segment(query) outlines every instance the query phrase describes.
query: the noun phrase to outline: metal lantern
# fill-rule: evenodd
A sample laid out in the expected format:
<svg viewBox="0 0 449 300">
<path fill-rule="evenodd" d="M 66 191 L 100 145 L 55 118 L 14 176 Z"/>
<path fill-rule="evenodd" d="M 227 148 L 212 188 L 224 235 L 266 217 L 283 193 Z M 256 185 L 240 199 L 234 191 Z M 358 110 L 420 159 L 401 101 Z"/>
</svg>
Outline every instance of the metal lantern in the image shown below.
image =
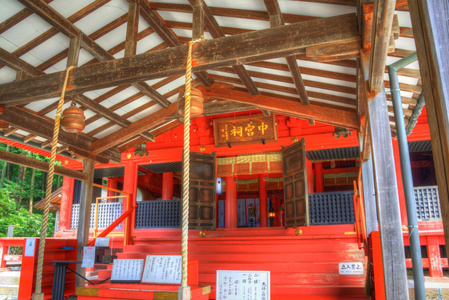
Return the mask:
<svg viewBox="0 0 449 300">
<path fill-rule="evenodd" d="M 192 87 L 191 90 L 191 104 L 190 117 L 193 118 L 200 116 L 203 112 L 203 97 L 201 91 L 197 89 Z M 183 91 L 179 94 L 178 101 L 178 113 L 180 116 L 184 116 L 185 100 L 185 91 Z"/>
<path fill-rule="evenodd" d="M 61 119 L 61 128 L 66 132 L 73 133 L 77 133 L 82 131 L 85 127 L 85 118 L 83 110 L 78 107 L 74 104 L 71 105 L 71 106 L 64 110 Z"/>
</svg>

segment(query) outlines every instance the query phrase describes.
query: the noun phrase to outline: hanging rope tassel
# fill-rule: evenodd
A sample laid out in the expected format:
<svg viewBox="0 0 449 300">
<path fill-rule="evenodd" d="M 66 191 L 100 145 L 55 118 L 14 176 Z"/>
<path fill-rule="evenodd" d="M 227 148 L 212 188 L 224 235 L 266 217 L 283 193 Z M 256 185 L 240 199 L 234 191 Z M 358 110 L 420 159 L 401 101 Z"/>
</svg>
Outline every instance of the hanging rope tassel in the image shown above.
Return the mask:
<svg viewBox="0 0 449 300">
<path fill-rule="evenodd" d="M 33 299 L 43 299 L 42 288 L 43 258 L 44 260 L 45 241 L 47 230 L 48 219 L 50 204 L 50 196 L 52 192 L 52 188 L 54 173 L 58 140 L 58 138 L 60 127 L 60 122 L 62 110 L 64 103 L 64 99 L 68 81 L 70 71 L 76 67 L 72 66 L 69 66 L 66 71 L 64 83 L 61 96 L 59 100 L 56 114 L 52 141 L 51 148 L 51 152 L 47 182 L 46 196 L 45 200 L 43 218 L 42 229 L 40 237 L 40 241 L 38 253 L 38 261 L 36 279 L 36 283 L 35 294 L 33 294 Z"/>
</svg>

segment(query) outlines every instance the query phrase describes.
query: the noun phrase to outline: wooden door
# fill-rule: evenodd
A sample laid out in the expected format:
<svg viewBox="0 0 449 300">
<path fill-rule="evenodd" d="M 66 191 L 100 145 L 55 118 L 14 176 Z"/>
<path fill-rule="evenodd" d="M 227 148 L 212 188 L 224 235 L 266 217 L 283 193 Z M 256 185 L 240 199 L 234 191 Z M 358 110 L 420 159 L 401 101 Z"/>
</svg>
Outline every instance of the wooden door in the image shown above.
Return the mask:
<svg viewBox="0 0 449 300">
<path fill-rule="evenodd" d="M 189 228 L 194 229 L 200 229 L 215 230 L 215 155 L 212 154 L 190 153 L 190 167 L 189 210 Z"/>
<path fill-rule="evenodd" d="M 292 227 L 309 225 L 308 200 L 306 165 L 306 160 L 304 138 L 300 141 L 291 145 L 283 150 L 283 161 L 284 183 L 284 198 L 285 220 L 285 227 Z"/>
</svg>

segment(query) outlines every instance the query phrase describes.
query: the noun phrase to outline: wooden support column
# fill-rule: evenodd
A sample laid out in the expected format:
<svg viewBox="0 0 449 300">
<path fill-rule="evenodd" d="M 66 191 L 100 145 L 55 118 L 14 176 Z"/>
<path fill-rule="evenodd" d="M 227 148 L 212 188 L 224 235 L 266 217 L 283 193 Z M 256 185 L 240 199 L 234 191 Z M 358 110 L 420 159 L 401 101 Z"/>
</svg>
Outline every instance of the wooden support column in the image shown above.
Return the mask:
<svg viewBox="0 0 449 300">
<path fill-rule="evenodd" d="M 123 213 L 132 206 L 136 206 L 137 179 L 138 181 L 138 166 L 136 162 L 131 161 L 127 161 L 125 167 L 124 176 L 123 191 L 129 194 L 130 199 L 130 207 L 125 206 L 127 205 L 126 201 L 123 202 Z M 129 244 L 132 234 L 134 227 L 136 215 L 135 214 L 136 210 L 134 210 L 131 216 L 126 219 L 124 227 L 128 235 L 128 241 L 125 241 L 125 244 Z"/>
<path fill-rule="evenodd" d="M 323 167 L 321 162 L 313 164 L 315 168 L 314 171 L 315 175 L 315 191 L 316 193 L 320 193 L 324 192 L 324 180 Z"/>
<path fill-rule="evenodd" d="M 408 299 L 408 285 L 406 269 L 399 202 L 396 179 L 392 142 L 389 120 L 387 102 L 385 91 L 383 88 L 380 93 L 368 96 L 368 103 L 369 117 L 371 132 L 371 140 L 375 180 L 374 180 L 377 198 L 378 215 L 380 227 L 382 252 L 383 256 L 384 275 L 386 299 Z"/>
<path fill-rule="evenodd" d="M 232 176 L 229 176 L 225 178 L 226 182 L 226 190 L 225 211 L 225 228 L 237 228 L 237 185 Z"/>
<path fill-rule="evenodd" d="M 162 200 L 172 200 L 173 198 L 173 172 L 165 172 L 167 173 L 163 173 L 162 186 Z"/>
<path fill-rule="evenodd" d="M 268 227 L 268 205 L 267 200 L 268 202 L 267 191 L 267 183 L 264 179 L 263 174 L 259 174 L 259 199 L 260 223 L 260 227 Z"/>
<path fill-rule="evenodd" d="M 402 178 L 402 174 L 400 162 L 400 158 L 398 141 L 394 138 L 392 142 L 393 146 L 394 158 L 396 175 L 396 179 L 398 187 L 399 204 L 400 206 L 401 221 L 402 225 L 408 225 L 407 216 L 405 198 L 403 183 Z"/>
<path fill-rule="evenodd" d="M 118 182 L 116 178 L 108 178 L 108 187 L 113 189 L 117 189 L 118 187 Z M 107 197 L 114 196 L 117 194 L 113 191 L 108 190 L 107 193 Z M 107 199 L 111 202 L 116 202 L 116 200 L 114 199 Z"/>
<path fill-rule="evenodd" d="M 427 250 L 429 262 L 429 272 L 431 277 L 443 277 L 443 272 L 440 251 L 438 239 L 438 236 L 434 235 L 428 235 L 427 237 L 426 235 L 427 243 Z"/>
<path fill-rule="evenodd" d="M 369 153 L 369 157 L 365 158 L 365 160 L 361 159 L 362 178 L 363 194 L 364 203 L 365 211 L 365 218 L 366 224 L 367 236 L 369 236 L 372 231 L 378 231 L 377 207 L 376 204 L 376 193 L 374 183 L 374 177 L 373 162 L 370 149 Z M 364 134 L 359 134 L 359 140 L 361 147 L 361 153 L 365 152 L 364 151 L 363 146 Z"/>
<path fill-rule="evenodd" d="M 313 162 L 308 159 L 306 159 L 306 163 L 307 179 L 307 190 L 309 194 L 314 193 L 314 186 L 313 167 Z"/>
<path fill-rule="evenodd" d="M 94 170 L 95 162 L 90 159 L 84 159 L 83 162 L 83 173 L 87 174 L 87 179 L 83 181 L 81 187 L 81 191 L 79 211 L 79 217 L 77 235 L 77 260 L 82 262 L 83 247 L 88 244 L 90 222 L 91 208 L 93 193 Z M 77 276 L 76 281 L 76 287 L 83 287 L 85 283 L 85 280 Z M 81 268 L 81 264 L 77 264 L 77 272 L 85 277 L 85 268 Z"/>
<path fill-rule="evenodd" d="M 71 228 L 71 218 L 73 198 L 75 180 L 73 178 L 65 177 L 63 179 L 62 191 L 61 194 L 62 194 L 60 210 L 59 219 L 59 230 L 62 231 L 67 230 Z"/>
<path fill-rule="evenodd" d="M 446 248 L 446 252 L 449 253 L 449 29 L 446 22 L 449 18 L 449 7 L 446 1 L 408 0 L 418 58 L 424 95 L 429 123 L 433 156 L 434 161 L 443 221 Z"/>
</svg>

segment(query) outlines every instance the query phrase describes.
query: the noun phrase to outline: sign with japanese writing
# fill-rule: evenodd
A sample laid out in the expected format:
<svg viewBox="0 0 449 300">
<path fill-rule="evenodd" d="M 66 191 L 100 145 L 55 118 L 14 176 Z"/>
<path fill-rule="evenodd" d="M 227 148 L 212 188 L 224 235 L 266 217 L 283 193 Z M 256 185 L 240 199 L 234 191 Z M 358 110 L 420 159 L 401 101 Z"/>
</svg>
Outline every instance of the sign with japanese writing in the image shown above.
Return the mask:
<svg viewBox="0 0 449 300">
<path fill-rule="evenodd" d="M 180 284 L 182 275 L 182 255 L 147 255 L 144 271 L 142 279 L 142 283 L 150 283 L 173 284 Z"/>
<path fill-rule="evenodd" d="M 109 245 L 110 238 L 106 237 L 97 237 L 95 240 L 95 246 L 98 247 L 108 247 Z"/>
<path fill-rule="evenodd" d="M 270 271 L 239 271 L 217 270 L 217 279 L 216 283 L 217 293 L 216 300 L 270 300 Z"/>
<path fill-rule="evenodd" d="M 277 128 L 274 115 L 269 116 L 265 116 L 262 114 L 257 115 L 253 115 L 250 117 L 247 116 L 232 118 L 215 119 L 213 122 L 215 145 L 217 147 L 248 144 L 260 143 L 263 144 L 270 142 L 274 142 L 278 140 Z"/>
<path fill-rule="evenodd" d="M 87 268 L 93 268 L 94 266 L 95 261 L 96 247 L 85 246 L 87 247 L 83 247 L 83 255 L 82 266 L 80 267 Z"/>
<path fill-rule="evenodd" d="M 364 274 L 364 270 L 363 263 L 359 262 L 347 262 L 345 263 L 339 263 L 339 274 L 344 275 L 362 275 Z"/>
<path fill-rule="evenodd" d="M 144 259 L 116 259 L 113 261 L 113 265 L 111 277 L 111 283 L 140 283 L 142 276 L 142 272 L 144 264 Z"/>
</svg>

